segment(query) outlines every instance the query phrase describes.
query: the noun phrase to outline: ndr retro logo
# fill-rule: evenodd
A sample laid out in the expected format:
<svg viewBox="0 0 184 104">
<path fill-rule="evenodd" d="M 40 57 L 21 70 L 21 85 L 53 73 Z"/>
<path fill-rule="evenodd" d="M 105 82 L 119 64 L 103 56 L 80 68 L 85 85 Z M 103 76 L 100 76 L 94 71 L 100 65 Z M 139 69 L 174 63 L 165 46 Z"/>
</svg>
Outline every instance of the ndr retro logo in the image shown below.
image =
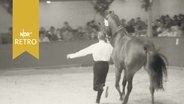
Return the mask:
<svg viewBox="0 0 184 104">
<path fill-rule="evenodd" d="M 19 33 L 19 39 L 16 38 L 14 42 L 15 42 L 15 45 L 36 45 L 37 43 L 37 39 L 31 38 L 32 32 L 28 32 L 24 31 L 24 30 L 23 28 L 22 32 Z"/>
</svg>

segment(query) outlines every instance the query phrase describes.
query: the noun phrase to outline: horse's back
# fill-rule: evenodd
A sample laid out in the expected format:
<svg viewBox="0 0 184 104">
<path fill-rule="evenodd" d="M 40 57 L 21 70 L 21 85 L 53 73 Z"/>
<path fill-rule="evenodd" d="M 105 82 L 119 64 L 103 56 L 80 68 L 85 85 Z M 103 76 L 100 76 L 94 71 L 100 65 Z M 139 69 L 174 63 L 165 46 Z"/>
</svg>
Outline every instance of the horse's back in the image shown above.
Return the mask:
<svg viewBox="0 0 184 104">
<path fill-rule="evenodd" d="M 137 67 L 142 67 L 144 64 L 146 60 L 146 54 L 145 47 L 148 45 L 149 41 L 148 43 L 144 40 L 137 38 L 132 37 L 130 38 L 132 39 L 127 42 L 125 50 L 126 50 L 126 55 L 124 61 L 125 61 L 125 65 L 130 68 Z"/>
<path fill-rule="evenodd" d="M 137 37 L 129 37 L 131 38 L 126 45 L 127 49 L 125 50 L 130 51 L 135 50 L 136 53 L 141 52 L 145 53 L 145 51 L 151 51 L 155 50 L 155 47 L 152 41 L 148 40 L 147 38 Z"/>
<path fill-rule="evenodd" d="M 119 43 L 115 48 L 116 49 L 114 53 L 117 55 L 115 55 L 116 57 L 115 59 L 116 63 L 114 64 L 118 63 L 118 64 L 123 66 L 124 67 L 128 67 L 128 68 L 133 70 L 135 71 L 133 71 L 132 71 L 133 73 L 137 71 L 138 70 L 135 70 L 134 69 L 134 68 L 138 68 L 142 67 L 145 63 L 146 59 L 146 51 L 147 49 L 152 50 L 154 49 L 154 46 L 152 42 L 144 38 L 140 38 L 128 36 L 124 36 Z"/>
</svg>

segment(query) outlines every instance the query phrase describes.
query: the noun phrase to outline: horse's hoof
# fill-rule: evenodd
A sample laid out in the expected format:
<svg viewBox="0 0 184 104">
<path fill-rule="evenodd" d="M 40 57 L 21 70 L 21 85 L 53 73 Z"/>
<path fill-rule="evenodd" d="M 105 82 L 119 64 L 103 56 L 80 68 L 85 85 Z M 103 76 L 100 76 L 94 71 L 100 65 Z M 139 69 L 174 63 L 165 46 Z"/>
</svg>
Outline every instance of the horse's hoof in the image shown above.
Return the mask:
<svg viewBox="0 0 184 104">
<path fill-rule="evenodd" d="M 127 104 L 128 100 L 125 98 L 122 104 Z"/>
<path fill-rule="evenodd" d="M 124 101 L 122 104 L 126 104 L 128 103 Z"/>
<path fill-rule="evenodd" d="M 123 101 L 123 97 L 121 95 L 120 100 L 121 101 Z"/>
</svg>

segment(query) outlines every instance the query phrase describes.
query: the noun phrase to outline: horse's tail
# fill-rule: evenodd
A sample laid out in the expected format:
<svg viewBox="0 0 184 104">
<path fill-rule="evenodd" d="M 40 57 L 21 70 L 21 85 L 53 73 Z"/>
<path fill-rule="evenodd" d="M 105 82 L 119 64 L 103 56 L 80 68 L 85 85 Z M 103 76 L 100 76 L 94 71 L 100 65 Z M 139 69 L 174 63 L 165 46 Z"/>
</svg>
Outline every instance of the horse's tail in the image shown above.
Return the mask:
<svg viewBox="0 0 184 104">
<path fill-rule="evenodd" d="M 150 76 L 151 86 L 152 87 L 157 90 L 159 89 L 163 89 L 163 82 L 164 78 L 167 78 L 167 66 L 166 66 L 168 63 L 167 58 L 162 54 L 158 52 L 158 50 L 156 51 L 149 51 L 145 52 L 147 53 L 147 62 L 146 64 L 148 72 Z"/>
</svg>

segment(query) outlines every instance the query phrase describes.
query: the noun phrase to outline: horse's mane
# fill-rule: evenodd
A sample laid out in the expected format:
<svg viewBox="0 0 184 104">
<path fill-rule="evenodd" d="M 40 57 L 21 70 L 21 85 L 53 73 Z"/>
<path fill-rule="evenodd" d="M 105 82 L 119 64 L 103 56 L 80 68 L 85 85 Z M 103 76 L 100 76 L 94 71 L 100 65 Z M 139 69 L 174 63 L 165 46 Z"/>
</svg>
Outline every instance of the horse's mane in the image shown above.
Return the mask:
<svg viewBox="0 0 184 104">
<path fill-rule="evenodd" d="M 129 40 L 133 38 L 127 33 L 125 29 L 121 29 L 117 34 L 115 37 L 116 44 L 119 43 L 121 44 L 122 42 L 123 40 L 123 42 Z"/>
<path fill-rule="evenodd" d="M 118 16 L 119 15 L 113 14 L 115 13 L 111 13 L 109 14 L 114 21 L 117 25 L 122 25 L 120 20 Z"/>
<path fill-rule="evenodd" d="M 111 21 L 111 23 L 116 24 L 117 27 L 115 31 L 112 35 L 112 37 L 114 40 L 115 44 L 120 44 L 123 42 L 121 41 L 126 41 L 132 38 L 129 34 L 125 28 L 126 27 L 122 27 L 124 26 L 122 25 L 120 20 L 118 16 L 119 15 L 117 15 L 112 12 L 111 13 L 110 12 L 108 16 L 107 14 L 107 19 L 108 17 L 109 21 Z"/>
<path fill-rule="evenodd" d="M 129 35 L 129 34 L 125 28 L 125 26 L 124 28 L 121 22 L 121 20 L 120 20 L 118 15 L 114 14 L 114 12 L 110 12 L 112 13 L 109 13 L 109 17 L 110 16 L 112 21 L 116 24 L 117 24 L 118 28 L 117 27 L 117 32 L 120 32 L 125 35 Z"/>
</svg>

